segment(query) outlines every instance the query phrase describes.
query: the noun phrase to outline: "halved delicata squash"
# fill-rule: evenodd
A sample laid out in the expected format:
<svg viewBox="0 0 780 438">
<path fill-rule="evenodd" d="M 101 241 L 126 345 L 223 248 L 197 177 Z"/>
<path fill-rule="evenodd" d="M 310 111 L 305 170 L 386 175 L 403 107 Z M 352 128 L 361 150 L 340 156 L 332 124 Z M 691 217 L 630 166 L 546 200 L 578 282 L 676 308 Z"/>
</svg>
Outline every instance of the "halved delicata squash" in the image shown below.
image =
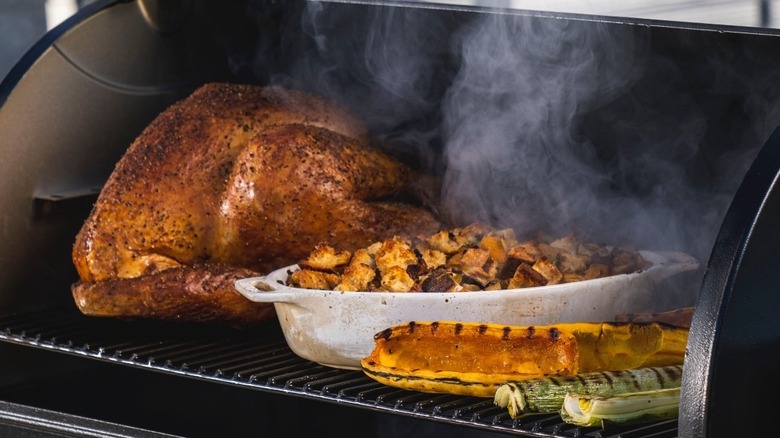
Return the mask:
<svg viewBox="0 0 780 438">
<path fill-rule="evenodd" d="M 360 362 L 366 375 L 386 385 L 423 392 L 456 394 L 483 397 L 493 397 L 498 387 L 508 382 L 553 375 L 573 375 L 588 372 L 621 370 L 683 364 L 689 329 L 656 322 L 636 323 L 566 323 L 541 326 L 509 326 L 496 324 L 447 322 L 414 322 L 389 328 L 375 335 L 375 346 L 370 355 Z"/>
</svg>

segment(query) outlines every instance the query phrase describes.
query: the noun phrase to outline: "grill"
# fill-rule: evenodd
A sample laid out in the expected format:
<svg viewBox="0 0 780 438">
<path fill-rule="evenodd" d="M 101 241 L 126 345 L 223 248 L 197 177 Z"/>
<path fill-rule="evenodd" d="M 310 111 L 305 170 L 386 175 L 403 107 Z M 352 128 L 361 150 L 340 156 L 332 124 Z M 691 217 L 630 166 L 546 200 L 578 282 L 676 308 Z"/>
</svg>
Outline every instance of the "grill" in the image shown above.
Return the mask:
<svg viewBox="0 0 780 438">
<path fill-rule="evenodd" d="M 596 437 L 755 436 L 772 429 L 772 407 L 750 402 L 779 389 L 774 374 L 780 359 L 780 331 L 773 323 L 780 305 L 777 286 L 780 203 L 775 185 L 780 165 L 780 134 L 772 134 L 780 121 L 780 34 L 770 30 L 397 2 L 279 2 L 274 0 L 153 2 L 108 0 L 95 3 L 47 34 L 11 71 L 0 85 L 0 219 L 0 432 L 25 436 L 200 436 L 310 433 L 315 430 L 363 436 L 433 435 L 462 436 Z M 479 48 L 469 54 L 489 54 L 494 45 L 465 45 L 463 37 L 485 18 L 503 30 L 519 23 L 534 31 L 536 45 L 572 34 L 588 38 L 564 40 L 564 51 L 606 36 L 616 45 L 595 52 L 611 77 L 589 102 L 591 110 L 577 114 L 564 138 L 582 140 L 608 171 L 626 159 L 633 166 L 608 175 L 606 186 L 626 185 L 634 196 L 649 198 L 680 210 L 653 210 L 644 225 L 661 231 L 662 244 L 677 231 L 706 269 L 676 278 L 663 286 L 698 295 L 684 371 L 680 420 L 607 428 L 578 428 L 562 423 L 558 415 L 529 416 L 514 420 L 486 399 L 417 393 L 383 386 L 359 372 L 327 368 L 296 356 L 287 346 L 277 323 L 248 331 L 175 323 L 87 318 L 77 312 L 69 292 L 75 275 L 70 256 L 73 241 L 106 177 L 131 141 L 160 111 L 208 80 L 312 86 L 316 77 L 328 97 L 341 96 L 344 104 L 370 116 L 369 128 L 391 144 L 405 145 L 409 133 L 423 133 L 433 153 L 442 153 L 441 107 L 467 58 L 452 47 Z M 648 161 L 656 155 L 692 163 L 683 173 L 706 198 L 668 189 Z M 546 78 L 573 71 L 574 63 L 537 53 L 540 69 L 530 77 Z M 600 69 L 571 77 L 572 83 L 603 78 Z M 525 64 L 498 65 L 499 71 L 513 79 Z M 401 73 L 415 72 L 414 81 L 399 81 Z M 563 88 L 577 98 L 582 88 Z M 541 81 L 543 94 L 556 89 Z M 387 41 L 400 43 L 389 47 L 371 45 Z M 415 159 L 420 151 L 399 149 Z M 505 93 L 523 84 L 515 80 Z M 553 125 L 562 120 L 540 117 Z M 378 105 L 389 97 L 395 105 Z M 377 61 L 408 60 L 410 64 Z M 511 108 L 510 98 L 498 102 Z"/>
<path fill-rule="evenodd" d="M 151 323 L 131 324 L 85 319 L 79 315 L 53 311 L 14 314 L 0 319 L 0 339 L 8 342 L 132 367 L 270 393 L 303 397 L 376 411 L 458 425 L 476 429 L 501 433 L 546 437 L 677 436 L 677 421 L 666 421 L 648 425 L 612 428 L 606 433 L 598 428 L 579 428 L 563 423 L 558 415 L 537 415 L 524 419 L 511 419 L 504 409 L 496 408 L 490 399 L 419 393 L 388 387 L 371 380 L 361 372 L 334 369 L 301 359 L 288 348 L 279 329 L 275 325 L 250 333 Z"/>
</svg>

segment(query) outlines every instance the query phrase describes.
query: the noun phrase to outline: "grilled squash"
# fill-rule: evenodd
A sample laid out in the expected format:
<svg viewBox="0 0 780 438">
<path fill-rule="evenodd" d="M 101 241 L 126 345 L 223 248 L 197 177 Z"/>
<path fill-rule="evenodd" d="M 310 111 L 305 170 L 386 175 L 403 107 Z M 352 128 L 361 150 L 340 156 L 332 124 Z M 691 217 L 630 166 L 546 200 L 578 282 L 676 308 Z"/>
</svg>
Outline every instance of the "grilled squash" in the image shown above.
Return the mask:
<svg viewBox="0 0 780 438">
<path fill-rule="evenodd" d="M 638 323 L 568 323 L 542 326 L 508 326 L 495 324 L 444 322 L 412 322 L 389 328 L 375 335 L 375 346 L 370 355 L 360 362 L 365 375 L 390 386 L 425 392 L 455 394 L 482 397 L 493 397 L 498 387 L 507 382 L 553 375 L 574 375 L 588 372 L 621 370 L 683 364 L 689 329 L 656 322 Z"/>
</svg>

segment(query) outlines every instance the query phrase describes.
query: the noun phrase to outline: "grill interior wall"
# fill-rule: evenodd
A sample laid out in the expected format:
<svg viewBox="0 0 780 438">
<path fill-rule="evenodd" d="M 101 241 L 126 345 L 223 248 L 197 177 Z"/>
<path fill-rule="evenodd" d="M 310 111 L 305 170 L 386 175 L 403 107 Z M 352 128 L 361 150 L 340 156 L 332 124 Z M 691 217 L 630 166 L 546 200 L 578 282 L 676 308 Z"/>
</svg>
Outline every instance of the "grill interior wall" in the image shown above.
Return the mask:
<svg viewBox="0 0 780 438">
<path fill-rule="evenodd" d="M 405 114 L 402 119 L 368 118 L 369 126 L 378 137 L 394 144 L 408 132 L 443 133 L 441 105 L 456 78 L 459 66 L 458 37 L 486 13 L 346 4 L 325 4 L 320 14 L 329 16 L 330 27 L 318 29 L 317 40 L 303 27 L 300 8 L 273 9 L 274 2 L 250 2 L 250 16 L 240 16 L 238 7 L 220 13 L 198 3 L 191 24 L 178 37 L 153 36 L 134 3 L 120 4 L 95 14 L 106 20 L 90 19 L 56 41 L 56 50 L 47 51 L 18 83 L 5 82 L 3 92 L 8 94 L 0 115 L 6 184 L 0 190 L 0 202 L 4 210 L 4 244 L 0 259 L 0 309 L 10 310 L 51 305 L 70 306 L 69 285 L 76 278 L 69 254 L 76 231 L 88 213 L 93 197 L 73 203 L 58 202 L 48 215 L 36 215 L 35 198 L 90 190 L 101 185 L 126 147 L 156 113 L 206 79 L 264 83 L 284 76 L 286 84 L 312 88 L 359 110 L 368 99 L 380 114 Z M 780 110 L 770 104 L 780 95 L 776 74 L 778 37 L 691 29 L 679 29 L 566 18 L 566 31 L 591 26 L 647 42 L 646 73 L 620 96 L 578 116 L 570 136 L 587 138 L 608 173 L 621 171 L 612 167 L 627 154 L 652 156 L 666 151 L 660 144 L 656 152 L 641 137 L 654 134 L 651 129 L 685 133 L 687 119 L 681 111 L 694 110 L 701 114 L 699 144 L 686 145 L 691 155 L 686 171 L 694 184 L 703 187 L 723 185 L 722 161 L 755 153 L 780 119 Z M 435 34 L 422 45 L 393 45 L 395 58 L 420 58 L 426 76 L 410 89 L 420 91 L 419 102 L 394 102 L 395 106 L 381 107 L 396 92 L 366 63 L 365 54 L 380 49 L 370 44 L 371 28 L 380 22 L 384 27 L 383 38 L 404 42 L 404 23 L 410 20 L 427 23 Z M 141 34 L 148 58 L 107 56 L 114 51 L 123 52 L 132 34 Z M 680 110 L 664 83 L 672 80 L 655 72 L 675 72 L 674 82 L 688 86 L 679 91 L 690 106 Z M 228 43 L 198 51 L 207 35 L 229 40 L 237 35 L 254 35 L 258 40 Z M 622 175 L 630 180 L 622 190 L 635 190 L 638 201 L 654 188 L 642 184 L 642 175 Z M 176 61 L 181 65 L 156 64 L 173 50 L 200 54 Z M 557 18 L 504 16 L 502 20 L 521 20 L 533 29 Z M 105 39 L 107 22 L 123 22 L 122 30 L 128 34 Z M 709 255 L 708 240 L 693 254 L 704 262 Z M 434 139 L 426 145 L 426 152 L 440 152 L 442 141 Z M 401 151 L 413 159 L 429 160 L 407 147 Z M 698 286 L 698 277 L 684 285 L 689 293 Z M 211 28 L 197 18 L 217 16 Z M 73 111 L 60 111 L 51 101 L 61 102 Z M 432 172 L 441 171 L 441 161 L 433 160 Z M 316 41 L 329 41 L 324 55 Z M 718 216 L 698 218 L 718 225 Z M 727 193 L 721 201 L 723 213 L 728 203 Z M 191 40 L 186 38 L 195 32 L 201 37 Z M 321 83 L 312 80 L 327 75 Z"/>
<path fill-rule="evenodd" d="M 487 13 L 353 4 L 325 4 L 319 14 L 329 17 L 329 27 L 318 28 L 316 38 L 302 24 L 300 5 L 276 10 L 275 2 L 250 2 L 250 7 L 216 11 L 198 2 L 190 24 L 174 37 L 153 34 L 135 3 L 119 4 L 95 14 L 105 19 L 89 19 L 55 41 L 56 49 L 45 52 L 17 83 L 6 81 L 3 92 L 7 94 L 0 116 L 6 182 L 0 190 L 0 202 L 4 210 L 4 244 L 0 259 L 0 309 L 10 310 L 51 305 L 70 306 L 69 285 L 76 277 L 69 257 L 72 241 L 94 198 L 57 202 L 47 215 L 37 215 L 36 198 L 98 189 L 126 147 L 155 114 L 205 80 L 225 80 L 264 83 L 284 77 L 283 84 L 313 88 L 359 111 L 367 101 L 382 115 L 403 115 L 400 119 L 367 118 L 373 133 L 392 144 L 400 143 L 406 133 L 444 134 L 441 109 L 459 69 L 458 37 Z M 700 143 L 685 145 L 691 155 L 685 171 L 697 188 L 723 186 L 722 161 L 751 155 L 757 150 L 780 119 L 780 112 L 771 104 L 780 93 L 776 79 L 778 37 L 695 29 L 656 27 L 565 17 L 565 30 L 575 32 L 581 27 L 598 26 L 601 31 L 646 41 L 645 73 L 618 97 L 578 116 L 570 136 L 588 139 L 607 174 L 621 172 L 616 163 L 629 155 L 652 156 L 668 152 L 668 146 L 651 147 L 643 137 L 658 135 L 651 130 L 668 132 L 670 136 L 688 132 L 686 110 L 699 113 Z M 418 101 L 392 101 L 395 90 L 364 56 L 383 48 L 371 45 L 372 27 L 383 25 L 383 38 L 397 42 L 392 59 L 415 58 L 424 69 L 409 90 L 420 93 Z M 616 177 L 630 179 L 622 188 L 640 200 L 655 188 L 642 182 L 641 171 Z M 404 26 L 410 19 L 427 24 L 434 37 L 406 44 Z M 556 17 L 507 15 L 502 20 L 522 20 L 529 28 L 541 28 Z M 146 58 L 108 56 L 123 51 L 139 34 Z M 427 170 L 441 172 L 441 163 L 405 146 L 398 152 L 433 165 Z M 670 81 L 688 88 L 679 91 L 689 106 L 679 109 L 672 89 L 662 87 Z M 728 191 L 719 201 L 722 209 L 698 219 L 716 225 L 728 202 Z M 716 229 L 692 250 L 704 262 Z M 123 35 L 105 38 L 107 23 L 121 22 Z M 442 138 L 432 138 L 424 152 L 441 152 Z M 172 61 L 163 61 L 172 50 L 190 54 Z M 686 293 L 695 293 L 699 277 L 685 283 Z M 204 45 L 208 35 L 228 43 Z M 234 41 L 236 35 L 252 35 L 256 41 Z M 73 109 L 67 112 L 47 103 L 54 101 Z M 202 17 L 222 17 L 206 26 Z M 317 47 L 318 41 L 328 41 L 327 51 Z M 242 17 L 236 10 L 251 11 Z M 662 75 L 673 71 L 673 79 Z"/>
</svg>

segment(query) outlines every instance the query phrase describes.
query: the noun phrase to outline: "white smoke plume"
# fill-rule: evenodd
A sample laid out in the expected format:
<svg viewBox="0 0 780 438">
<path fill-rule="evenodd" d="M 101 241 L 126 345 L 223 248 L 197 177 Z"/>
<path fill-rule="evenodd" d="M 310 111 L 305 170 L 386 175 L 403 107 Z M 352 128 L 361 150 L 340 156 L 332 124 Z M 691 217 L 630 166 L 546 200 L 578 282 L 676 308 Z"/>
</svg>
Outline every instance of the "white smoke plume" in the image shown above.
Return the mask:
<svg viewBox="0 0 780 438">
<path fill-rule="evenodd" d="M 512 227 L 519 233 L 542 231 L 558 236 L 574 230 L 602 243 L 646 249 L 684 251 L 694 256 L 705 264 L 726 210 L 748 166 L 780 118 L 776 102 L 780 94 L 779 70 L 764 67 L 761 48 L 743 47 L 743 41 L 714 32 L 675 30 L 581 19 L 505 13 L 462 14 L 432 9 L 313 3 L 303 18 L 303 31 L 311 42 L 312 56 L 298 57 L 275 81 L 310 88 L 354 108 L 379 138 L 421 160 L 422 167 L 441 177 L 441 199 L 446 214 L 460 225 L 477 219 L 499 227 Z"/>
</svg>

